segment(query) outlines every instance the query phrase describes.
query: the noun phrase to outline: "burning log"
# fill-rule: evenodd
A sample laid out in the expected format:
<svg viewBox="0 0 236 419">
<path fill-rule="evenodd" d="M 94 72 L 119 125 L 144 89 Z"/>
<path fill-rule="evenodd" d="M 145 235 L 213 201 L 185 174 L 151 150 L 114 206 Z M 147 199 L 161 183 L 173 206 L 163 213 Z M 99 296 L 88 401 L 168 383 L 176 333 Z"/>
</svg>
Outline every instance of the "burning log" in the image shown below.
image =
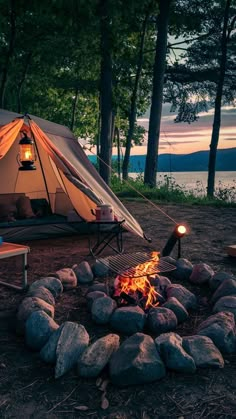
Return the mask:
<svg viewBox="0 0 236 419">
<path fill-rule="evenodd" d="M 115 290 L 113 298 L 120 298 L 129 304 L 136 304 L 140 306 L 145 309 L 158 306 L 159 304 L 158 298 L 160 295 L 156 290 L 154 286 L 151 285 L 147 272 L 149 271 L 151 265 L 155 266 L 159 260 L 159 255 L 157 252 L 153 252 L 152 259 L 147 262 L 141 264 L 136 267 L 132 278 L 125 273 L 117 276 L 114 282 Z"/>
</svg>

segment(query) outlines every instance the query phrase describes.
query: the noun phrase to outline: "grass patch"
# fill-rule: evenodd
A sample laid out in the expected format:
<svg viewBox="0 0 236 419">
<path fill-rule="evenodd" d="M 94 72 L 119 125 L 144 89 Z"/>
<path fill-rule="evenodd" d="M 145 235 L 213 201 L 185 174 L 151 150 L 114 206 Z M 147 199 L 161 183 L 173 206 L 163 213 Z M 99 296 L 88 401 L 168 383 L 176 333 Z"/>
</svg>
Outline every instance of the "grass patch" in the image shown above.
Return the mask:
<svg viewBox="0 0 236 419">
<path fill-rule="evenodd" d="M 142 195 L 146 198 L 153 201 L 165 203 L 184 203 L 192 205 L 202 205 L 225 206 L 236 207 L 236 189 L 234 186 L 230 188 L 226 188 L 221 185 L 221 187 L 216 189 L 214 198 L 208 198 L 200 183 L 196 182 L 196 188 L 190 191 L 185 188 L 184 185 L 178 185 L 173 178 L 165 175 L 163 181 L 157 184 L 157 187 L 151 188 L 144 184 L 141 176 L 137 177 L 135 180 L 130 178 L 127 183 L 120 181 L 116 175 L 112 177 L 111 187 L 114 193 L 120 198 L 142 200 Z"/>
</svg>

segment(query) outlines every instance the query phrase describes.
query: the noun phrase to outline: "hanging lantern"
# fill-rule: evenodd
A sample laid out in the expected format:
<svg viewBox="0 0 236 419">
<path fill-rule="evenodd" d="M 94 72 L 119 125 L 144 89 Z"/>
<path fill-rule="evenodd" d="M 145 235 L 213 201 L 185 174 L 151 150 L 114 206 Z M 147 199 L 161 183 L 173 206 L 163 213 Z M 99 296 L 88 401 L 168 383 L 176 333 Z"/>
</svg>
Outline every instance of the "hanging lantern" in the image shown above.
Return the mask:
<svg viewBox="0 0 236 419">
<path fill-rule="evenodd" d="M 36 154 L 33 141 L 31 138 L 27 137 L 26 133 L 24 133 L 24 137 L 19 141 L 20 151 L 18 156 L 19 158 L 19 164 L 21 165 L 19 168 L 20 171 L 35 170 L 37 169 L 34 165 L 34 163 L 36 159 Z"/>
</svg>

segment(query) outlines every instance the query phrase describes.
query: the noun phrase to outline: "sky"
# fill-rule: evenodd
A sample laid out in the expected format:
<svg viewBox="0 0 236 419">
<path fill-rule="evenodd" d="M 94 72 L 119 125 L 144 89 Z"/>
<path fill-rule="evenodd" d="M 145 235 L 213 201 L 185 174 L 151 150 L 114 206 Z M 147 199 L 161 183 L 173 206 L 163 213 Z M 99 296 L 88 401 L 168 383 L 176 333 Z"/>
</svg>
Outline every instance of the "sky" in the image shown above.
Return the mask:
<svg viewBox="0 0 236 419">
<path fill-rule="evenodd" d="M 185 123 L 175 123 L 174 121 L 176 114 L 169 111 L 171 106 L 168 104 L 164 104 L 162 109 L 161 128 L 161 132 L 159 144 L 159 154 L 169 153 L 174 154 L 187 154 L 203 150 L 209 150 L 212 129 L 214 110 L 212 109 L 207 112 L 199 114 L 199 119 L 191 124 Z M 218 145 L 218 149 L 232 148 L 236 146 L 236 107 L 223 107 L 221 115 L 221 125 L 220 136 Z M 131 151 L 131 155 L 146 155 L 147 151 L 147 138 L 148 134 L 146 134 L 146 140 L 144 144 L 145 145 L 132 147 Z M 148 117 L 146 116 L 138 119 L 138 124 L 143 125 L 148 132 Z M 97 154 L 96 153 L 96 146 L 92 150 L 92 154 Z M 113 149 L 113 155 L 117 154 L 116 148 Z M 91 154 L 86 150 L 87 155 Z M 123 155 L 125 150 L 122 149 Z M 79 142 L 83 145 L 83 141 Z"/>
<path fill-rule="evenodd" d="M 200 117 L 197 121 L 190 124 L 186 123 L 174 123 L 175 114 L 169 112 L 170 106 L 164 103 L 163 108 L 161 122 L 161 132 L 159 146 L 159 153 L 186 154 L 203 150 L 209 150 L 209 145 L 211 140 L 211 136 L 213 120 L 213 114 L 214 110 L 212 109 L 207 112 L 199 114 Z M 218 149 L 229 148 L 236 147 L 236 108 L 229 107 L 222 108 L 220 137 L 218 145 Z M 133 147 L 131 155 L 140 154 L 146 154 L 147 147 L 145 146 Z M 139 118 L 138 123 L 143 126 L 148 130 L 148 118 L 142 117 L 144 118 Z"/>
</svg>

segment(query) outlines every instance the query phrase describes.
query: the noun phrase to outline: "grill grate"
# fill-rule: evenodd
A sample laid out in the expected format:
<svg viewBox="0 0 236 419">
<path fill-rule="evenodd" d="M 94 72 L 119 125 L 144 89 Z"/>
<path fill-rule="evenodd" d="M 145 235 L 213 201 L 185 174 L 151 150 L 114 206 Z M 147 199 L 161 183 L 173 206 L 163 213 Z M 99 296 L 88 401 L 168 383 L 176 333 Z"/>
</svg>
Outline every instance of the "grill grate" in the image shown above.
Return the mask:
<svg viewBox="0 0 236 419">
<path fill-rule="evenodd" d="M 104 258 L 97 259 L 106 266 L 110 270 L 119 275 L 131 277 L 140 277 L 146 275 L 150 275 L 162 272 L 168 272 L 177 268 L 175 266 L 161 259 L 157 261 L 155 265 L 147 268 L 144 274 L 143 270 L 138 270 L 137 266 L 146 262 L 149 262 L 153 260 L 152 253 L 135 252 L 137 253 L 126 254 L 111 256 Z"/>
</svg>

